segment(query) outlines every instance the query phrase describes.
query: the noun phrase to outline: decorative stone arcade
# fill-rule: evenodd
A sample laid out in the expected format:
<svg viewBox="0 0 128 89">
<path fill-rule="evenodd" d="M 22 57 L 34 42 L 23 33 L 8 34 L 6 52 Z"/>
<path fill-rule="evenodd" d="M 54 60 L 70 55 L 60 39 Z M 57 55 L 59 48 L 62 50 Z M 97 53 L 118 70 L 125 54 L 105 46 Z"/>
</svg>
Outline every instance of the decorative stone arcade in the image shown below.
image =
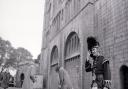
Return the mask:
<svg viewBox="0 0 128 89">
<path fill-rule="evenodd" d="M 80 89 L 79 82 L 80 84 L 79 80 L 80 82 L 80 43 L 78 35 L 74 32 L 71 32 L 66 41 L 65 50 L 65 55 L 64 66 L 65 68 L 68 72 L 70 76 L 72 84 L 73 84 L 74 89 Z"/>
</svg>

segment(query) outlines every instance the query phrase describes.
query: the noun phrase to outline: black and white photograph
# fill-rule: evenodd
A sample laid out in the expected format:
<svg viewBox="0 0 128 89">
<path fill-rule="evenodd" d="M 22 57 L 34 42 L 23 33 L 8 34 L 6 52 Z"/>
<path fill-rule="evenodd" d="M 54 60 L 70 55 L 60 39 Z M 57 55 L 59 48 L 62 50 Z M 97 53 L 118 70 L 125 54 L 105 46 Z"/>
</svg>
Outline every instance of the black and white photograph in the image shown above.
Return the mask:
<svg viewBox="0 0 128 89">
<path fill-rule="evenodd" d="M 0 0 L 0 89 L 128 89 L 128 0 Z"/>
</svg>

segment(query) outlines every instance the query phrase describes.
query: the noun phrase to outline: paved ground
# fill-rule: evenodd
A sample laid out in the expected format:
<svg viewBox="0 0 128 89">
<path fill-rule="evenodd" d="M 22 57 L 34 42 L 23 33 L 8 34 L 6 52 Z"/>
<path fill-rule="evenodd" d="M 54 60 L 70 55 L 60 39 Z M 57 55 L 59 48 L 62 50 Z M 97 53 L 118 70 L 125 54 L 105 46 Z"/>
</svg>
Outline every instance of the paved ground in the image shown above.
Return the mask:
<svg viewBox="0 0 128 89">
<path fill-rule="evenodd" d="M 10 87 L 7 89 L 23 89 L 21 88 L 20 88 Z"/>
<path fill-rule="evenodd" d="M 9 87 L 9 88 L 6 89 L 23 89 L 21 88 Z M 0 87 L 0 89 L 4 89 L 2 88 Z"/>
</svg>

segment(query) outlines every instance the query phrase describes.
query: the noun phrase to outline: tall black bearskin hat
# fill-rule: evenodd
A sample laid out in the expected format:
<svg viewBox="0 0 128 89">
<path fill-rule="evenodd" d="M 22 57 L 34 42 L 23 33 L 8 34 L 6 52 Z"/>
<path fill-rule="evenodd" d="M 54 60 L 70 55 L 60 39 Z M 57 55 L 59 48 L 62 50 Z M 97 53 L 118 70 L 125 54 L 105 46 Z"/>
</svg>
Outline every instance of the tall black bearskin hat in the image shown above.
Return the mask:
<svg viewBox="0 0 128 89">
<path fill-rule="evenodd" d="M 99 42 L 97 41 L 95 37 L 90 36 L 90 37 L 87 38 L 87 40 L 88 50 L 90 50 L 95 46 L 100 46 Z"/>
</svg>

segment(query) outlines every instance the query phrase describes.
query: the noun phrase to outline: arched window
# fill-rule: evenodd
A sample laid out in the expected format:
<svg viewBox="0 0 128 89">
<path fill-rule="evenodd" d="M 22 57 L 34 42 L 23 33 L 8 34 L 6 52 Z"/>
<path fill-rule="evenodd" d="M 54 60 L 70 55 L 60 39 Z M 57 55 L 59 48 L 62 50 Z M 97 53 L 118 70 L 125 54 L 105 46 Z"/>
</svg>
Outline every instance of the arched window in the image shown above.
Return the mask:
<svg viewBox="0 0 128 89">
<path fill-rule="evenodd" d="M 80 89 L 79 84 L 80 86 L 79 82 L 80 84 L 80 41 L 78 36 L 75 32 L 71 32 L 66 41 L 65 48 L 65 53 L 64 66 L 65 68 L 68 72 L 71 79 L 71 81 L 73 85 L 74 89 Z"/>
<path fill-rule="evenodd" d="M 128 89 L 128 67 L 123 65 L 120 69 L 120 75 L 122 87 L 121 89 Z"/>
<path fill-rule="evenodd" d="M 55 66 L 53 65 L 57 64 L 58 60 L 58 50 L 56 46 L 54 46 L 52 50 L 51 57 L 51 66 Z"/>
<path fill-rule="evenodd" d="M 76 55 L 80 55 L 80 51 L 79 53 L 80 49 L 80 44 L 78 36 L 75 32 L 74 32 L 70 34 L 66 42 L 65 51 L 65 55 L 66 59 L 70 58 L 73 54 Z"/>
<path fill-rule="evenodd" d="M 50 68 L 50 89 L 58 89 L 58 84 L 59 80 L 58 75 L 55 70 L 57 65 L 58 65 L 58 50 L 57 46 L 54 46 L 52 50 L 51 55 Z"/>
</svg>

